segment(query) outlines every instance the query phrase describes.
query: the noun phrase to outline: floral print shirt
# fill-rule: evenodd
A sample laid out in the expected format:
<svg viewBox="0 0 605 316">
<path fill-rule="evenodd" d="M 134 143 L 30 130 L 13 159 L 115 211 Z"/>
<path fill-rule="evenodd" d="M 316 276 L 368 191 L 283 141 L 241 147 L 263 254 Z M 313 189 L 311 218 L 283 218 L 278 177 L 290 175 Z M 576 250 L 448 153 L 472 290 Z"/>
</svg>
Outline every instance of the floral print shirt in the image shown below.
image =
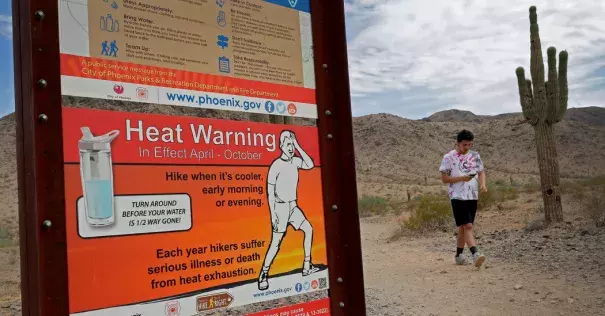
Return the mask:
<svg viewBox="0 0 605 316">
<path fill-rule="evenodd" d="M 453 177 L 458 177 L 473 174 L 477 174 L 473 179 L 467 182 L 448 183 L 448 192 L 450 199 L 465 200 L 478 200 L 479 190 L 478 173 L 484 171 L 483 163 L 478 152 L 470 150 L 465 154 L 460 154 L 455 150 L 453 150 L 444 155 L 440 166 L 439 171 Z"/>
</svg>

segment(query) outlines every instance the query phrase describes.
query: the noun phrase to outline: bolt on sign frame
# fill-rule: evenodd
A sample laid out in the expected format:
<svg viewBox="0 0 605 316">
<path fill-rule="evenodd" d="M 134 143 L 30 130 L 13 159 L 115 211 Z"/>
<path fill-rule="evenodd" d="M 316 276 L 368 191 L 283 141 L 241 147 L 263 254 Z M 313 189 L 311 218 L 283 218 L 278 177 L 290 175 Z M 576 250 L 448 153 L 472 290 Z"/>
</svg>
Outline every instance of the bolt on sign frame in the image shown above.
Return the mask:
<svg viewBox="0 0 605 316">
<path fill-rule="evenodd" d="M 62 102 L 59 33 L 59 0 L 12 0 L 15 77 L 15 101 L 17 124 L 17 142 L 22 302 L 23 316 L 52 316 L 69 315 L 69 304 L 67 255 L 65 183 L 64 174 Z M 317 127 L 319 142 L 319 155 L 322 162 L 321 175 L 329 280 L 329 306 L 331 315 L 365 315 L 365 303 L 356 182 L 345 28 L 344 1 L 310 0 L 310 8 L 312 19 L 313 47 L 317 111 Z"/>
</svg>

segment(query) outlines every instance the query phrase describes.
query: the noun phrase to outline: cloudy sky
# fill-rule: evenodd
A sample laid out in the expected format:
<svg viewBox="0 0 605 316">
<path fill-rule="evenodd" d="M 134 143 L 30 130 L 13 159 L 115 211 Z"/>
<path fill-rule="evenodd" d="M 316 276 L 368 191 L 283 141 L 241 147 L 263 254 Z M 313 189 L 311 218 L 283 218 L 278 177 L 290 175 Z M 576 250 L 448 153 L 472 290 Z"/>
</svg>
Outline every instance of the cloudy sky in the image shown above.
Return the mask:
<svg viewBox="0 0 605 316">
<path fill-rule="evenodd" d="M 529 7 L 536 4 L 544 57 L 548 46 L 555 46 L 558 51 L 565 49 L 569 54 L 568 76 L 570 93 L 569 107 L 605 106 L 605 0 L 536 0 L 532 1 L 438 0 L 346 0 L 346 9 L 351 89 L 355 116 L 381 112 L 391 113 L 410 118 L 422 118 L 440 110 L 455 108 L 469 110 L 478 114 L 491 114 L 520 111 L 515 68 L 523 65 L 529 77 Z"/>
<path fill-rule="evenodd" d="M 470 110 L 478 114 L 491 114 L 520 111 L 515 73 L 516 66 L 529 67 L 529 30 L 528 7 L 537 5 L 544 55 L 548 46 L 555 46 L 558 51 L 565 49 L 569 52 L 569 107 L 605 106 L 605 78 L 605 0 L 535 0 L 530 2 L 518 0 L 345 0 L 346 10 L 351 86 L 354 116 L 384 112 L 415 119 L 425 117 L 437 111 L 454 108 Z M 0 115 L 14 111 L 10 1 L 0 1 L 0 74 Z"/>
</svg>

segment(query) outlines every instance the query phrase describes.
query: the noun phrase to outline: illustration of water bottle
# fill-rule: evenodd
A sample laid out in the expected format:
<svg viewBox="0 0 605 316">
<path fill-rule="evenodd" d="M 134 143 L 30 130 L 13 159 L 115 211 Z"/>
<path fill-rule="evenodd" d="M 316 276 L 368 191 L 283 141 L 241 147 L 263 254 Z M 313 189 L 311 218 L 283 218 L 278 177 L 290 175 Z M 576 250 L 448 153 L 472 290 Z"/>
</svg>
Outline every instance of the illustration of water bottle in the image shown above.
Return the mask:
<svg viewBox="0 0 605 316">
<path fill-rule="evenodd" d="M 114 20 L 112 14 L 108 14 L 105 16 L 101 16 L 100 19 L 100 29 L 104 31 L 113 32 L 119 32 L 119 22 L 116 20 Z"/>
<path fill-rule="evenodd" d="M 78 144 L 80 156 L 80 165 L 81 177 L 86 217 L 87 223 L 92 226 L 107 226 L 113 224 L 115 220 L 113 183 L 113 174 L 111 152 L 111 141 L 118 136 L 119 131 L 115 130 L 103 135 L 94 137 L 89 127 L 81 127 L 83 135 Z"/>
</svg>

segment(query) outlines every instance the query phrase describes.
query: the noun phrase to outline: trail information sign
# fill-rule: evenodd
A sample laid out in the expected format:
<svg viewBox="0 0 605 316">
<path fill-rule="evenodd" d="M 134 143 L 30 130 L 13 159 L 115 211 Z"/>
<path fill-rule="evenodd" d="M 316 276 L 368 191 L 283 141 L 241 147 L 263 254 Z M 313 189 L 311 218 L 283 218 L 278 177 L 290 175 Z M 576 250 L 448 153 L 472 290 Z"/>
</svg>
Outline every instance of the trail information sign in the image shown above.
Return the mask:
<svg viewBox="0 0 605 316">
<path fill-rule="evenodd" d="M 15 81 L 18 145 L 23 315 L 148 315 L 152 316 L 211 315 L 363 315 L 365 310 L 346 51 L 343 2 L 312 0 L 14 0 Z"/>
</svg>

